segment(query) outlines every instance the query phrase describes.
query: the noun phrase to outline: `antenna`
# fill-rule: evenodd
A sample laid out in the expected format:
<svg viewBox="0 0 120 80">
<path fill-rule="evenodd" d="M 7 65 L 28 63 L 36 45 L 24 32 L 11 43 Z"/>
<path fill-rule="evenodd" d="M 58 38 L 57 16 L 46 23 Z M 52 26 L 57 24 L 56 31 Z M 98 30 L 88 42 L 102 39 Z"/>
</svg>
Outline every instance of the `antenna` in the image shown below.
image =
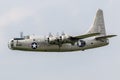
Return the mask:
<svg viewBox="0 0 120 80">
<path fill-rule="evenodd" d="M 23 38 L 23 32 L 20 32 L 20 38 Z"/>
</svg>

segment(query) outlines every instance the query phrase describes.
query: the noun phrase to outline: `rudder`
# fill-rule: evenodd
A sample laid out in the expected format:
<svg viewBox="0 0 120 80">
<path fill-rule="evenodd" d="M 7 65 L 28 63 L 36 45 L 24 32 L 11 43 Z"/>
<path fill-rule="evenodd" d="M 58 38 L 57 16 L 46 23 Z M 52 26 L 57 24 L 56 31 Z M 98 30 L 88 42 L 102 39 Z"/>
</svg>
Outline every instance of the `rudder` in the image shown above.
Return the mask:
<svg viewBox="0 0 120 80">
<path fill-rule="evenodd" d="M 96 37 L 100 36 L 98 37 L 102 36 L 106 36 L 106 33 L 104 20 L 103 11 L 100 9 L 98 9 L 96 15 L 94 19 L 94 21 L 89 31 L 88 30 L 88 34 L 95 33 L 99 33 L 101 34 Z"/>
</svg>

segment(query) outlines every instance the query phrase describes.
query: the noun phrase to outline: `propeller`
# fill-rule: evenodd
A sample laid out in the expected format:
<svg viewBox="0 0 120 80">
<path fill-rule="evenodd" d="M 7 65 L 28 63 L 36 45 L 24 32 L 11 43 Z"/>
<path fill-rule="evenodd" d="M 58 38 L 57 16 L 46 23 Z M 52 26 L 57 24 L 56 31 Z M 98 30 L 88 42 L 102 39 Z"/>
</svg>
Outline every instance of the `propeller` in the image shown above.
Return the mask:
<svg viewBox="0 0 120 80">
<path fill-rule="evenodd" d="M 50 32 L 48 38 L 47 39 L 49 44 L 54 44 L 59 46 L 59 49 L 61 47 L 63 43 L 70 42 L 68 40 L 69 36 L 67 35 L 63 32 L 62 33 L 60 36 L 58 32 L 56 35 L 57 36 L 53 36 Z"/>
</svg>

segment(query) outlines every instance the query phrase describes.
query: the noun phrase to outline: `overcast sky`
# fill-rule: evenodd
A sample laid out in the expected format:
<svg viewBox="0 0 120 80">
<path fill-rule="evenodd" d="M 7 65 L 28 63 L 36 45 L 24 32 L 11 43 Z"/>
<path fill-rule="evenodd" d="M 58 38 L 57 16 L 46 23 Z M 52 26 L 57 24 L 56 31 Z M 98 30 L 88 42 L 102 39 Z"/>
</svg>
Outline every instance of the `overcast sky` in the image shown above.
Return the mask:
<svg viewBox="0 0 120 80">
<path fill-rule="evenodd" d="M 119 39 L 120 29 L 120 1 L 118 0 L 64 0 L 1 0 L 0 3 L 0 37 L 1 35 L 0 44 L 0 80 L 120 80 L 120 56 L 119 49 L 120 43 Z M 92 23 L 95 15 L 96 11 L 98 8 L 102 9 L 104 11 L 105 23 L 108 35 L 109 34 L 117 34 L 118 36 L 110 39 L 110 43 L 108 46 L 84 51 L 70 52 L 61 53 L 53 52 L 55 53 L 49 52 L 33 52 L 15 51 L 9 50 L 7 44 L 10 39 L 14 37 L 19 37 L 19 32 L 23 31 L 25 35 L 33 34 L 40 35 L 48 35 L 49 31 L 56 35 L 57 32 L 61 33 L 63 31 L 71 35 L 78 35 L 83 34 L 88 30 Z"/>
</svg>

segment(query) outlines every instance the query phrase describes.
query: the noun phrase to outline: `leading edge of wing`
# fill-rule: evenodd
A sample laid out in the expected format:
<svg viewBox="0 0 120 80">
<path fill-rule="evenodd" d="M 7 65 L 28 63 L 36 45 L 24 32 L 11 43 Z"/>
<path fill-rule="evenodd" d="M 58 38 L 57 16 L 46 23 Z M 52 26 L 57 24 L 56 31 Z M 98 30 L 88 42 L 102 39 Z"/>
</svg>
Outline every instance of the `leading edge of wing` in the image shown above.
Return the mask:
<svg viewBox="0 0 120 80">
<path fill-rule="evenodd" d="M 100 33 L 92 33 L 90 34 L 86 34 L 78 36 L 72 37 L 71 35 L 70 39 L 75 40 L 87 38 L 95 36 L 100 35 Z"/>
</svg>

